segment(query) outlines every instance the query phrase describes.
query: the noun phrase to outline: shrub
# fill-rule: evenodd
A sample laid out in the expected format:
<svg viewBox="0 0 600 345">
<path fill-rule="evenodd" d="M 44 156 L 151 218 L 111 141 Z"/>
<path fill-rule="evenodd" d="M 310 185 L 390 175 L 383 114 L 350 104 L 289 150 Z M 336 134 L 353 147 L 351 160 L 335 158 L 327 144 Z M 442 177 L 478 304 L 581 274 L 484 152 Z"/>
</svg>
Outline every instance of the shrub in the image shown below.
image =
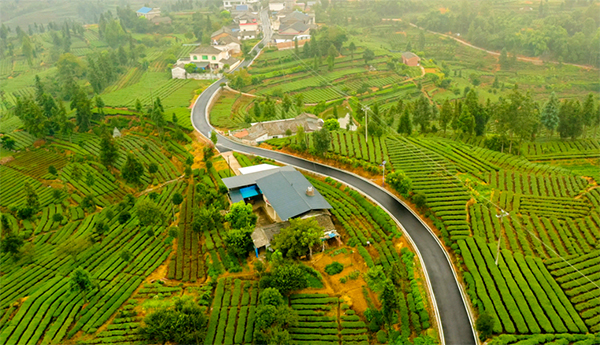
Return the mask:
<svg viewBox="0 0 600 345">
<path fill-rule="evenodd" d="M 325 267 L 325 272 L 330 275 L 332 275 L 339 274 L 344 268 L 344 266 L 338 262 L 333 262 Z"/>
<path fill-rule="evenodd" d="M 378 342 L 382 344 L 388 343 L 387 342 L 388 338 L 387 333 L 385 330 L 379 330 L 376 335 L 377 339 Z"/>
</svg>

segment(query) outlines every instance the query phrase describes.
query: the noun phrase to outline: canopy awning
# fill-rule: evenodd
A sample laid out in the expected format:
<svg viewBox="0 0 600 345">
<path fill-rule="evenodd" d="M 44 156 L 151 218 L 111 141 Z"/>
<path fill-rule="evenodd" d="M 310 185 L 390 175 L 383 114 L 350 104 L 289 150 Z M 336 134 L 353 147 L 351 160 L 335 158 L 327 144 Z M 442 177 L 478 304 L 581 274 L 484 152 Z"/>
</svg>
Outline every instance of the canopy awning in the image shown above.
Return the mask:
<svg viewBox="0 0 600 345">
<path fill-rule="evenodd" d="M 245 188 L 240 188 L 239 191 L 244 199 L 252 197 L 261 194 L 260 189 L 255 185 L 251 185 L 253 186 L 243 187 Z"/>
</svg>

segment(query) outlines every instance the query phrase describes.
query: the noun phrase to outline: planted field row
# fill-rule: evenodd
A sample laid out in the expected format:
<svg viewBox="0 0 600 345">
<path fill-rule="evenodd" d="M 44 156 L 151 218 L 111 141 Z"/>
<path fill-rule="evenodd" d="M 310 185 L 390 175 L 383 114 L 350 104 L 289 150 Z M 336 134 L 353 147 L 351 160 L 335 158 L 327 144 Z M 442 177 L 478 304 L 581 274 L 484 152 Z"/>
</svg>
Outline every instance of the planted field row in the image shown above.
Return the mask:
<svg viewBox="0 0 600 345">
<path fill-rule="evenodd" d="M 309 177 L 310 181 L 333 207 L 331 211 L 344 228 L 349 239 L 341 238 L 351 246 L 357 246 L 359 254 L 362 256 L 368 266 L 372 267 L 377 264 L 382 264 L 385 268 L 390 268 L 393 263 L 400 259 L 391 240 L 399 231 L 389 223 L 389 218 L 384 215 L 364 207 L 354 198 L 345 192 L 331 185 Z M 373 244 L 368 247 L 367 242 Z"/>
<path fill-rule="evenodd" d="M 111 323 L 106 326 L 105 330 L 98 333 L 92 339 L 81 341 L 82 344 L 149 344 L 139 333 L 138 330 L 141 325 L 141 318 L 137 317 L 137 313 L 134 309 L 137 305 L 137 300 L 132 299 L 120 309 L 118 313 Z M 133 297 L 143 297 L 137 294 Z"/>
<path fill-rule="evenodd" d="M 15 140 L 15 150 L 22 150 L 33 145 L 36 138 L 27 132 L 25 131 L 14 131 L 8 134 L 11 138 Z M 22 122 L 17 118 L 19 117 L 14 116 L 7 120 L 5 125 L 3 122 L 2 127 L 3 131 L 7 127 L 21 126 Z"/>
<path fill-rule="evenodd" d="M 212 311 L 209 320 L 208 329 L 204 344 L 234 344 L 251 343 L 253 339 L 254 323 L 256 317 L 255 313 L 258 299 L 258 282 L 236 279 L 232 282 L 230 278 L 225 278 L 218 281 L 212 306 Z"/>
<path fill-rule="evenodd" d="M 501 335 L 494 337 L 489 344 L 492 345 L 526 345 L 561 344 L 592 345 L 600 344 L 600 335 L 598 334 L 550 334 L 528 335 Z"/>
<path fill-rule="evenodd" d="M 577 218 L 589 215 L 592 207 L 583 199 L 558 198 L 546 197 L 522 196 L 520 199 L 519 211 L 523 213 L 534 213 L 551 217 L 556 217 L 561 219 L 570 218 Z"/>
<path fill-rule="evenodd" d="M 31 291 L 48 291 L 43 286 L 44 276 L 56 274 L 60 277 L 70 273 L 76 266 L 88 269 L 99 285 L 87 294 L 89 302 L 85 308 L 79 312 L 83 303 L 82 294 L 73 293 L 73 297 L 65 293 L 71 294 L 68 283 L 61 298 L 53 297 L 50 303 L 37 298 L 35 293 L 27 299 L 34 305 L 28 309 L 23 304 L 11 321 L 19 327 L 7 327 L 4 335 L 9 343 L 14 339 L 22 339 L 24 335 L 19 328 L 32 314 L 38 319 L 40 337 L 43 333 L 46 341 L 61 341 L 69 330 L 69 337 L 79 330 L 92 333 L 113 314 L 138 286 L 142 278 L 148 275 L 166 259 L 168 252 L 162 241 L 147 234 L 136 231 L 137 221 L 135 217 L 121 226 L 115 219 L 107 223 L 108 229 L 98 248 L 89 248 L 77 256 L 77 262 L 73 257 L 63 255 L 56 251 L 56 245 L 52 244 L 62 242 L 50 240 L 36 248 L 41 254 L 35 257 L 32 265 L 12 271 L 10 285 L 4 287 L 6 291 L 2 298 L 3 303 L 12 303 L 18 297 Z M 91 232 L 99 217 L 96 213 L 87 217 L 79 227 L 64 226 L 55 235 L 70 239 L 83 238 Z M 49 304 L 57 309 L 56 313 L 52 312 L 44 313 L 31 308 L 44 303 Z M 132 259 L 125 262 L 118 254 L 125 251 L 129 252 Z M 132 275 L 126 272 L 138 273 L 142 276 Z M 76 319 L 74 313 L 79 313 Z"/>
<path fill-rule="evenodd" d="M 385 160 L 390 160 L 387 156 L 387 151 L 385 137 L 380 138 L 371 136 L 365 144 L 365 137 L 355 132 L 345 131 L 336 131 L 332 133 L 332 144 L 333 152 L 340 155 L 363 160 L 376 164 L 381 164 Z"/>
<path fill-rule="evenodd" d="M 32 177 L 37 179 L 48 173 L 48 167 L 52 165 L 58 170 L 59 170 L 67 164 L 67 160 L 64 157 L 42 149 L 37 149 L 39 150 L 24 151 L 14 155 L 15 159 L 6 165 Z"/>
<path fill-rule="evenodd" d="M 600 152 L 600 143 L 598 140 L 590 139 L 581 139 L 581 140 L 542 142 L 529 142 L 524 144 L 523 151 L 527 158 L 531 160 L 554 159 L 554 157 L 558 157 L 581 154 L 586 152 L 598 156 L 598 152 Z"/>
<path fill-rule="evenodd" d="M 299 314 L 299 321 L 297 325 L 289 330 L 294 343 L 303 344 L 336 344 L 350 342 L 361 344 L 368 344 L 368 338 L 366 324 L 357 316 L 353 310 L 346 307 L 343 315 L 339 306 L 342 301 L 335 297 L 331 297 L 326 294 L 314 293 L 312 294 L 296 294 L 290 296 L 291 307 Z"/>
<path fill-rule="evenodd" d="M 550 174 L 554 173 L 566 175 L 571 175 L 571 172 L 561 167 L 555 165 L 532 163 L 522 156 L 503 153 L 479 147 L 475 147 L 454 142 L 453 145 L 465 146 L 468 147 L 472 154 L 489 163 L 497 166 L 506 170 L 520 171 L 521 173 L 536 174 Z"/>
<path fill-rule="evenodd" d="M 108 171 L 104 170 L 103 174 L 86 164 L 72 163 L 63 168 L 59 176 L 65 183 L 70 185 L 84 196 L 90 195 L 94 197 L 99 205 L 103 206 L 110 205 L 112 197 L 122 197 L 124 193 L 116 181 L 115 177 L 111 175 Z"/>
<path fill-rule="evenodd" d="M 483 177 L 483 173 L 494 170 L 498 170 L 498 167 L 494 164 L 482 159 L 463 146 L 456 145 L 452 142 L 445 140 L 433 140 L 421 138 L 409 138 L 408 141 L 410 141 L 414 146 L 426 149 L 439 155 L 452 162 L 461 171 L 470 173 L 477 177 Z"/>
<path fill-rule="evenodd" d="M 548 261 L 546 265 L 550 273 L 559 284 L 566 294 L 589 328 L 592 333 L 600 332 L 600 287 L 600 250 L 594 250 L 587 254 L 583 255 L 578 255 L 570 257 L 566 260 L 562 260 L 555 263 Z"/>
<path fill-rule="evenodd" d="M 0 164 L 0 175 L 3 181 L 10 181 L 10 184 L 3 184 L 2 189 L 2 193 L 0 193 L 0 206 L 8 207 L 12 205 L 20 205 L 24 203 L 25 199 L 25 195 L 24 184 L 28 182 L 38 195 L 40 205 L 43 206 L 47 205 L 52 202 L 52 190 L 44 186 L 36 180 L 22 173 Z"/>
<path fill-rule="evenodd" d="M 509 250 L 503 250 L 498 266 L 495 265 L 495 259 L 491 249 L 482 238 L 474 237 L 458 242 L 466 266 L 470 274 L 465 279 L 467 283 L 467 291 L 474 305 L 481 311 L 485 310 L 496 319 L 494 333 L 544 333 L 587 332 L 587 328 L 557 283 L 553 280 L 540 259 L 516 253 L 513 255 Z"/>
<path fill-rule="evenodd" d="M 454 240 L 462 239 L 471 234 L 465 211 L 467 202 L 471 198 L 466 189 L 461 182 L 456 180 L 454 176 L 457 172 L 456 166 L 437 154 L 425 148 L 419 147 L 404 138 L 398 137 L 387 137 L 387 148 L 392 166 L 396 169 L 402 170 L 412 181 L 414 191 L 424 194 L 427 198 L 427 205 L 442 222 L 438 226 L 444 235 Z"/>
<path fill-rule="evenodd" d="M 587 181 L 581 177 L 559 175 L 555 174 L 545 175 L 524 174 L 517 171 L 513 171 L 499 170 L 501 171 L 488 173 L 485 177 L 486 182 L 493 188 L 499 189 L 503 191 L 511 191 L 517 194 L 522 194 L 546 197 L 573 197 L 586 187 Z"/>
</svg>

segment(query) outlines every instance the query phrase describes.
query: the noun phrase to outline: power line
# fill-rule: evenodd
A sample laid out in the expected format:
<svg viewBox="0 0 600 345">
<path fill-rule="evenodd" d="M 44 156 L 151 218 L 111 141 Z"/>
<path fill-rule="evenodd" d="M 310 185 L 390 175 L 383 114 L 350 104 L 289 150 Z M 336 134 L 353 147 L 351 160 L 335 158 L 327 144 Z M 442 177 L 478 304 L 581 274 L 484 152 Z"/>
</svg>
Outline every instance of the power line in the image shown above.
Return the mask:
<svg viewBox="0 0 600 345">
<path fill-rule="evenodd" d="M 558 253 L 549 245 L 547 244 L 534 233 L 528 229 L 517 217 L 516 220 L 527 233 L 538 241 L 555 255 L 566 263 L 574 270 L 590 282 L 600 290 L 600 286 L 597 284 Z M 477 200 L 478 198 L 457 176 L 448 171 L 446 167 L 433 160 L 427 153 L 422 151 L 422 149 L 414 144 L 409 140 L 405 140 L 407 149 L 409 145 L 414 147 L 416 149 L 424 156 L 436 165 L 450 177 L 458 181 L 460 186 L 466 187 L 466 190 L 469 195 Z M 331 86 L 336 92 L 345 97 L 349 97 L 349 95 L 337 87 L 307 64 L 292 49 L 292 53 L 300 63 L 309 69 L 315 76 Z M 365 128 L 367 118 L 366 116 L 368 111 L 371 111 L 373 119 L 379 122 L 380 126 L 382 123 L 384 131 L 391 132 L 393 138 L 397 135 L 382 119 L 378 118 L 378 114 L 374 112 L 368 107 L 363 107 L 363 111 L 365 111 Z M 508 214 L 508 212 L 491 200 L 486 198 L 479 196 L 480 199 L 488 203 L 498 210 L 499 210 L 501 215 Z M 499 243 L 501 239 L 501 232 L 498 239 Z M 366 112 L 364 108 L 368 109 Z M 410 150 L 414 153 L 414 150 Z M 441 157 L 445 159 L 442 155 Z"/>
</svg>

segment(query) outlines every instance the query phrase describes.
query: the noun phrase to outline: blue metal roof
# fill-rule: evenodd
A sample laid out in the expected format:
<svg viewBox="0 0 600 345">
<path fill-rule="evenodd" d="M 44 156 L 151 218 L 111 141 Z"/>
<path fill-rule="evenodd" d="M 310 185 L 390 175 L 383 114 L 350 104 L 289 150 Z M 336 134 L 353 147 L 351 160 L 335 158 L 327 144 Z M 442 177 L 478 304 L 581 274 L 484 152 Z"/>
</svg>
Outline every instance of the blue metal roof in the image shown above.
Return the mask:
<svg viewBox="0 0 600 345">
<path fill-rule="evenodd" d="M 137 12 L 137 13 L 141 13 L 144 14 L 148 13 L 153 9 L 149 7 L 144 7 L 140 8 Z"/>
<path fill-rule="evenodd" d="M 248 198 L 261 194 L 259 188 L 255 185 L 252 186 L 241 188 L 239 190 L 241 194 L 244 199 Z"/>
<path fill-rule="evenodd" d="M 299 172 L 294 169 L 289 171 L 279 169 L 276 173 L 257 179 L 256 183 L 260 189 L 279 216 L 284 221 L 315 209 L 328 209 L 332 208 L 331 206 L 317 190 L 313 189 L 314 195 L 310 196 L 306 195 L 307 188 L 312 186 L 308 180 Z"/>
<path fill-rule="evenodd" d="M 248 5 L 237 5 L 236 8 L 237 11 L 247 11 L 248 9 Z"/>
</svg>

